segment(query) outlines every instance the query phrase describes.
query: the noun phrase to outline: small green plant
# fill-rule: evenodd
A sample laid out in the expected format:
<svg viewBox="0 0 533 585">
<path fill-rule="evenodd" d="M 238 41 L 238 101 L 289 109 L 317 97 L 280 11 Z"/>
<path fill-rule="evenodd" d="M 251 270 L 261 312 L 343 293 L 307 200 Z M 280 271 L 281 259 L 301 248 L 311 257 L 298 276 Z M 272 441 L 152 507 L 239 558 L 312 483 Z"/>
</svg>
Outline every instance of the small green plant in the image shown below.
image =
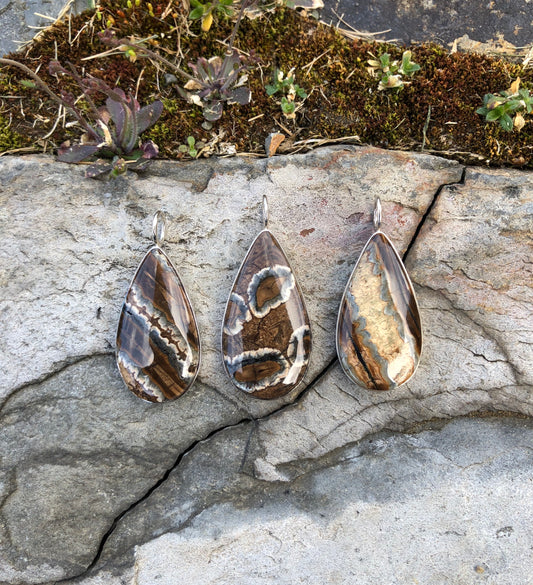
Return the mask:
<svg viewBox="0 0 533 585">
<path fill-rule="evenodd" d="M 525 124 L 524 113 L 530 114 L 533 109 L 533 97 L 528 89 L 519 89 L 520 83 L 520 78 L 517 78 L 511 85 L 507 91 L 503 91 L 496 94 L 486 94 L 483 99 L 483 107 L 477 109 L 476 113 L 485 117 L 487 122 L 498 122 L 503 129 L 507 131 L 512 131 L 515 127 L 519 132 Z"/>
<path fill-rule="evenodd" d="M 374 77 L 381 77 L 377 89 L 381 91 L 389 89 L 399 89 L 409 82 L 404 79 L 406 77 L 412 77 L 416 72 L 420 70 L 420 66 L 411 60 L 412 55 L 411 51 L 404 51 L 402 58 L 401 64 L 396 60 L 391 62 L 390 54 L 385 53 L 377 57 L 369 52 L 372 58 L 367 61 L 369 66 L 366 70 Z"/>
<path fill-rule="evenodd" d="M 201 29 L 205 32 L 209 31 L 213 23 L 215 17 L 224 19 L 232 17 L 234 13 L 233 7 L 233 0 L 215 0 L 206 2 L 202 2 L 199 0 L 190 0 L 190 2 L 192 9 L 188 16 L 192 20 L 201 20 Z"/>
<path fill-rule="evenodd" d="M 278 93 L 282 94 L 280 102 L 282 112 L 287 118 L 291 119 L 295 118 L 296 106 L 296 98 L 304 100 L 308 97 L 305 90 L 295 83 L 294 68 L 289 71 L 286 77 L 282 70 L 276 69 L 273 76 L 273 83 L 265 85 L 265 89 L 268 96 L 272 96 Z"/>
<path fill-rule="evenodd" d="M 178 149 L 180 153 L 184 154 L 188 154 L 192 158 L 196 158 L 198 155 L 198 151 L 205 146 L 204 143 L 199 141 L 197 143 L 193 136 L 187 136 L 187 144 L 180 145 Z"/>
</svg>

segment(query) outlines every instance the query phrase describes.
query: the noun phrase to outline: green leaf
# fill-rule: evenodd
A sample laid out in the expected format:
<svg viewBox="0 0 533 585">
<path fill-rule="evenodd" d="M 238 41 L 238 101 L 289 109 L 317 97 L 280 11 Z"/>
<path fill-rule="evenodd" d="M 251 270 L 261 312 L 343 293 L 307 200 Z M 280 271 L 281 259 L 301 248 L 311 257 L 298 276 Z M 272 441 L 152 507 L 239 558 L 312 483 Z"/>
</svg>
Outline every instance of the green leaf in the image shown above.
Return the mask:
<svg viewBox="0 0 533 585">
<path fill-rule="evenodd" d="M 193 148 L 195 145 L 195 138 L 192 136 L 188 136 L 187 138 L 187 142 L 190 148 Z"/>
<path fill-rule="evenodd" d="M 36 88 L 36 83 L 31 80 L 29 80 L 23 79 L 25 80 L 20 80 L 19 82 L 22 86 L 33 89 Z"/>
<path fill-rule="evenodd" d="M 487 121 L 494 121 L 500 119 L 501 117 L 505 115 L 505 114 L 504 110 L 502 106 L 499 106 L 487 112 L 486 117 Z"/>
<path fill-rule="evenodd" d="M 203 5 L 199 5 L 190 12 L 189 17 L 191 20 L 195 20 L 199 19 L 203 16 L 204 12 L 204 7 Z"/>
<path fill-rule="evenodd" d="M 281 101 L 281 108 L 283 113 L 286 114 L 292 114 L 295 110 L 295 103 L 293 102 L 288 101 L 284 96 Z"/>
<path fill-rule="evenodd" d="M 480 115 L 485 116 L 488 114 L 489 110 L 484 106 L 479 108 L 476 111 L 476 113 Z"/>
<path fill-rule="evenodd" d="M 500 124 L 503 129 L 507 131 L 512 131 L 513 127 L 513 120 L 508 114 L 504 114 L 500 119 Z"/>
<path fill-rule="evenodd" d="M 128 155 L 124 155 L 122 158 L 127 161 L 136 161 L 140 159 L 143 155 L 143 151 L 141 149 L 137 149 L 133 151 Z"/>
<path fill-rule="evenodd" d="M 402 56 L 402 64 L 400 70 L 402 74 L 409 76 L 413 75 L 416 71 L 420 70 L 420 66 L 417 64 L 411 61 L 411 51 L 405 51 Z"/>
<path fill-rule="evenodd" d="M 279 89 L 278 87 L 268 84 L 265 87 L 266 92 L 268 96 L 271 96 L 275 94 Z"/>
<path fill-rule="evenodd" d="M 414 63 L 410 63 L 407 67 L 402 70 L 404 70 L 404 74 L 408 76 L 412 76 L 415 73 L 420 70 L 420 65 Z"/>
<path fill-rule="evenodd" d="M 385 53 L 379 57 L 379 60 L 382 68 L 386 68 L 390 66 L 390 55 L 387 53 Z"/>
</svg>

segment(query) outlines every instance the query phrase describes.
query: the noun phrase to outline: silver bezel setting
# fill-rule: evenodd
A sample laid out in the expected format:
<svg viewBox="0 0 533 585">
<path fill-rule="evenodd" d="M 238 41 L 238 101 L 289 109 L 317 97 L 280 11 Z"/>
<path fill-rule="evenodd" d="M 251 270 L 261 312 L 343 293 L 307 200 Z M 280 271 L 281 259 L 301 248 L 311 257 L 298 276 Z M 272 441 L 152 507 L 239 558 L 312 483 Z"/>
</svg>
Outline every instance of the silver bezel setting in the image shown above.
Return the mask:
<svg viewBox="0 0 533 585">
<path fill-rule="evenodd" d="M 200 371 L 202 360 L 202 346 L 201 337 L 195 312 L 186 288 L 176 268 L 168 256 L 159 245 L 156 244 L 151 246 L 147 252 L 143 256 L 129 284 L 122 303 L 120 309 L 115 332 L 115 360 L 118 360 L 118 352 L 117 341 L 120 322 L 120 317 L 128 295 L 131 288 L 143 263 L 150 253 L 154 251 L 158 251 L 165 257 L 177 276 L 183 290 L 185 298 L 189 304 L 194 322 L 198 333 L 198 366 L 195 374 L 186 390 L 179 396 L 172 400 L 166 400 L 159 402 L 154 402 L 143 398 L 135 394 L 139 399 L 151 404 L 160 404 L 163 402 L 172 402 L 183 395 L 192 387 L 196 380 Z M 122 375 L 119 368 L 119 374 L 123 380 Z M 125 382 L 124 383 L 129 391 L 129 388 Z"/>
<path fill-rule="evenodd" d="M 419 315 L 420 317 L 420 309 L 414 287 L 410 277 L 400 256 L 396 248 L 390 239 L 381 229 L 377 229 L 368 239 L 363 248 L 347 281 L 338 309 L 335 333 L 335 344 L 337 355 L 341 368 L 346 376 L 358 386 L 367 390 L 379 392 L 383 392 L 383 390 L 378 390 L 369 388 L 361 383 L 359 379 L 354 378 L 353 374 L 347 370 L 340 359 L 339 342 L 339 329 L 342 306 L 352 280 L 359 264 L 367 248 L 376 235 L 382 235 L 390 245 L 405 277 L 413 292 L 414 300 Z M 421 342 L 421 349 L 418 361 L 411 375 L 408 379 L 391 389 L 399 388 L 408 382 L 415 374 L 420 364 L 423 348 L 423 331 L 421 322 L 420 334 Z M 379 219 L 381 223 L 381 205 L 378 213 Z M 376 220 L 373 221 L 376 225 Z"/>
<path fill-rule="evenodd" d="M 240 264 L 237 272 L 233 280 L 231 288 L 226 300 L 220 331 L 220 350 L 225 371 L 233 387 L 237 388 L 242 393 L 258 400 L 266 400 L 251 393 L 246 392 L 240 388 L 234 383 L 231 375 L 228 370 L 224 356 L 223 344 L 224 328 L 224 323 L 231 296 L 242 268 L 250 252 L 258 239 L 264 232 L 268 232 L 277 242 L 285 258 L 290 269 L 294 276 L 295 283 L 295 287 L 301 298 L 309 321 L 309 328 L 311 339 L 311 349 L 307 366 L 302 378 L 287 394 L 280 396 L 277 400 L 281 399 L 293 392 L 304 382 L 306 377 L 313 350 L 313 335 L 305 300 L 295 273 L 283 248 L 270 229 L 266 226 L 268 223 L 268 203 L 265 195 L 263 199 L 264 228 L 258 233 L 248 248 Z"/>
</svg>

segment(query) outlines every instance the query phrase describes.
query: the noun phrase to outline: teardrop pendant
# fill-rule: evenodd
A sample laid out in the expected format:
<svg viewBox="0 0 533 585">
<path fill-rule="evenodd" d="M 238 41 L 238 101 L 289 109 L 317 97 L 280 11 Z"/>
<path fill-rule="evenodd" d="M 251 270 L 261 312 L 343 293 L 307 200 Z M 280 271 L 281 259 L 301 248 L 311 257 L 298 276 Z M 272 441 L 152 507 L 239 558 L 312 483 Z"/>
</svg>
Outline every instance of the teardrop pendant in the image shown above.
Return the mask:
<svg viewBox="0 0 533 585">
<path fill-rule="evenodd" d="M 222 334 L 222 350 L 225 368 L 233 384 L 244 392 L 261 399 L 272 399 L 285 395 L 297 386 L 302 380 L 308 365 L 312 344 L 309 320 L 301 292 L 291 267 L 279 243 L 267 227 L 267 205 L 264 197 L 265 228 L 254 240 L 242 264 L 233 286 L 226 308 Z"/>
<path fill-rule="evenodd" d="M 144 257 L 132 281 L 122 308 L 116 336 L 117 362 L 121 376 L 130 390 L 142 399 L 152 402 L 158 402 L 179 397 L 191 386 L 197 376 L 200 358 L 200 343 L 196 319 L 186 292 L 172 263 L 159 246 L 164 238 L 164 216 L 158 211 L 154 219 L 154 236 L 155 244 Z"/>
<path fill-rule="evenodd" d="M 411 378 L 419 363 L 422 346 L 422 331 L 418 305 L 412 284 L 400 257 L 389 238 L 380 230 L 381 216 L 381 204 L 378 198 L 374 215 L 375 232 L 370 238 L 362 251 L 346 287 L 340 306 L 336 336 L 337 352 L 343 370 L 352 381 L 371 390 L 390 390 L 403 384 Z"/>
</svg>

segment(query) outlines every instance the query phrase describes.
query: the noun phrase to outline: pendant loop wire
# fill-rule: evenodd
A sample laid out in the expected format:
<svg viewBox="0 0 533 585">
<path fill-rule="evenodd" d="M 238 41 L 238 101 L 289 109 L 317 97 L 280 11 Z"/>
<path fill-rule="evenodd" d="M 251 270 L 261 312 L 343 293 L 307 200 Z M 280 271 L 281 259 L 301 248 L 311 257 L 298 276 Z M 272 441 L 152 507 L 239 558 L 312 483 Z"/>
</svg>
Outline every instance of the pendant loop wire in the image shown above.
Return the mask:
<svg viewBox="0 0 533 585">
<path fill-rule="evenodd" d="M 377 197 L 375 205 L 373 217 L 373 221 L 374 229 L 379 232 L 380 228 L 382 219 L 382 209 L 381 202 L 379 197 Z"/>
<path fill-rule="evenodd" d="M 264 229 L 268 229 L 269 215 L 268 200 L 266 195 L 263 195 L 263 219 Z"/>
<path fill-rule="evenodd" d="M 153 220 L 152 230 L 153 234 L 153 239 L 156 245 L 159 247 L 163 244 L 165 238 L 166 230 L 166 218 L 165 214 L 162 210 L 158 210 L 155 214 Z"/>
</svg>

